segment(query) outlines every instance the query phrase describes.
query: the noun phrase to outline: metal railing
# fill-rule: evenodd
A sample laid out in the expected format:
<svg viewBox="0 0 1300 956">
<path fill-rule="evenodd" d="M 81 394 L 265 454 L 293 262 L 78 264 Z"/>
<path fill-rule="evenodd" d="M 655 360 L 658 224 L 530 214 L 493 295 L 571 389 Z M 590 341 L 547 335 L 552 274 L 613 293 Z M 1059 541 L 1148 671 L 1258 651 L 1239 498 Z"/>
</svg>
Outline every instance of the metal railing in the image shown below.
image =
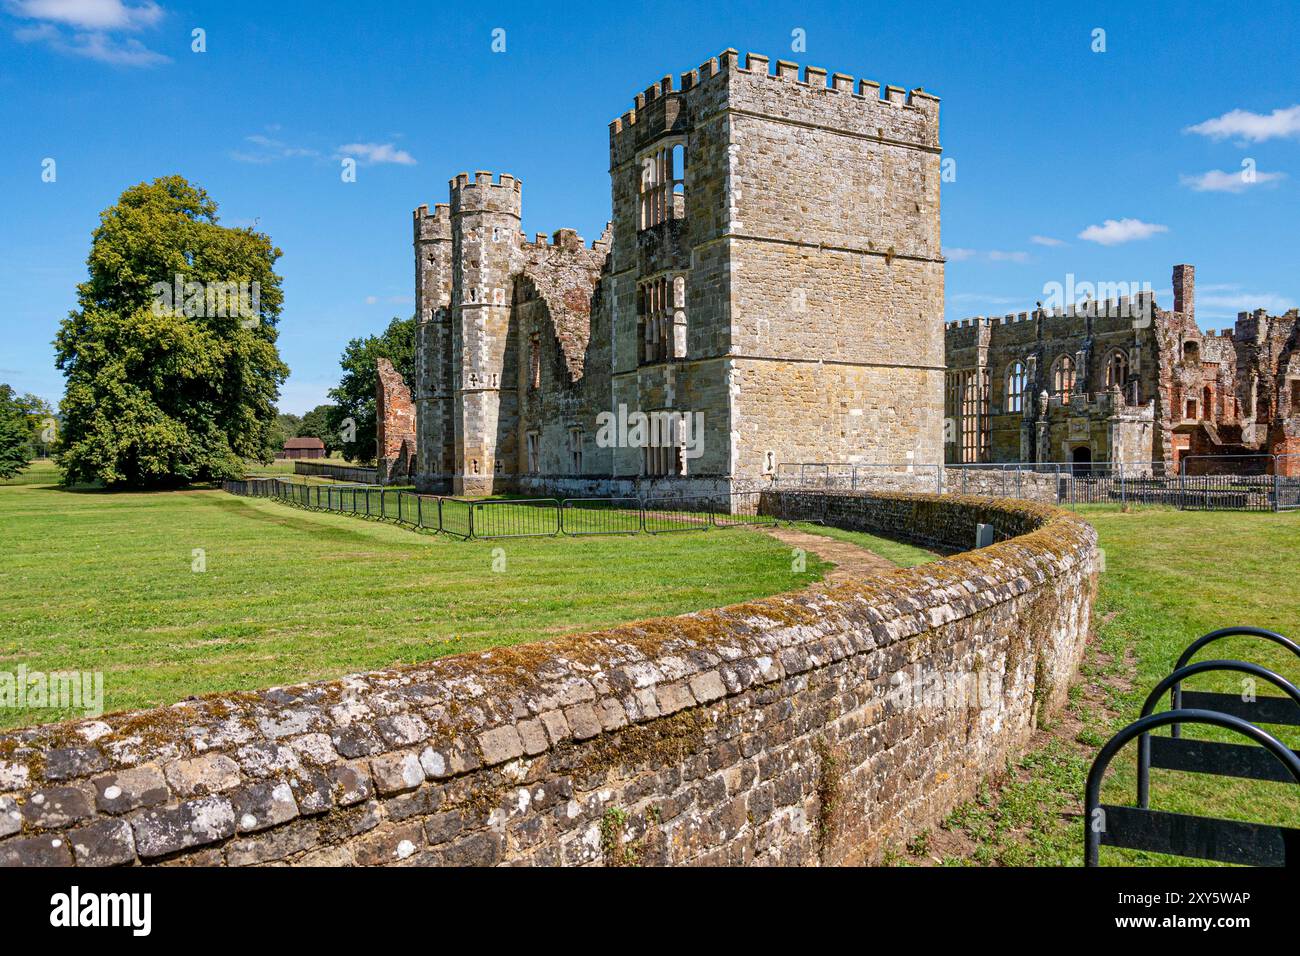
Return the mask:
<svg viewBox="0 0 1300 956">
<path fill-rule="evenodd" d="M 294 460 L 294 474 L 298 475 L 330 478 L 344 482 L 355 482 L 363 484 L 376 484 L 378 480 L 378 472 L 376 468 L 343 465 L 315 460 Z"/>
<path fill-rule="evenodd" d="M 1300 455 L 1256 455 L 1248 456 L 1184 456 L 1175 472 L 1163 462 L 1049 462 L 946 464 L 890 463 L 784 463 L 778 466 L 774 482 L 775 488 L 813 490 L 882 490 L 966 494 L 1034 500 L 1069 508 L 1086 505 L 1161 506 L 1185 510 L 1282 511 L 1300 509 Z"/>
<path fill-rule="evenodd" d="M 568 535 L 657 534 L 675 531 L 704 531 L 751 525 L 773 525 L 780 517 L 758 490 L 690 497 L 640 499 L 633 497 L 591 498 L 470 499 L 423 494 L 374 486 L 304 484 L 277 478 L 224 481 L 223 490 L 235 495 L 270 498 L 304 508 L 395 522 L 399 525 L 467 540 Z"/>
</svg>

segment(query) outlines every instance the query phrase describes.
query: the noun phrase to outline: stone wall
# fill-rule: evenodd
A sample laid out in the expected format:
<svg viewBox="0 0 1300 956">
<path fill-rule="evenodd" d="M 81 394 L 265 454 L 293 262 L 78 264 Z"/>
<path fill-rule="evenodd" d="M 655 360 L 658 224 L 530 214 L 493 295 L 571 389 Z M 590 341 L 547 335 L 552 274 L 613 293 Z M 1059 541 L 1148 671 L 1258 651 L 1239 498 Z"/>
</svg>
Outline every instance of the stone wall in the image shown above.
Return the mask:
<svg viewBox="0 0 1300 956">
<path fill-rule="evenodd" d="M 992 469 L 944 468 L 945 488 L 950 492 L 969 495 L 1019 498 L 1049 504 L 1057 504 L 1060 476 L 1057 472 L 1041 473 L 1029 471 L 1012 471 Z"/>
<path fill-rule="evenodd" d="M 401 375 L 387 358 L 379 357 L 377 362 L 376 407 L 376 423 L 377 475 L 381 483 L 405 484 L 413 478 L 416 468 L 416 431 L 415 410 L 410 391 Z"/>
<path fill-rule="evenodd" d="M 931 564 L 718 609 L 330 681 L 257 692 L 219 694 L 158 709 L 0 734 L 0 863 L 7 864 L 466 864 L 807 864 L 869 861 L 940 818 L 1025 744 L 1040 715 L 1062 704 L 1088 633 L 1097 569 L 1095 531 L 1075 517 L 1037 504 L 945 496 L 784 492 L 781 506 L 819 509 L 838 525 L 890 532 L 952 549 L 972 541 L 976 522 L 992 523 L 1007 541 Z"/>
</svg>

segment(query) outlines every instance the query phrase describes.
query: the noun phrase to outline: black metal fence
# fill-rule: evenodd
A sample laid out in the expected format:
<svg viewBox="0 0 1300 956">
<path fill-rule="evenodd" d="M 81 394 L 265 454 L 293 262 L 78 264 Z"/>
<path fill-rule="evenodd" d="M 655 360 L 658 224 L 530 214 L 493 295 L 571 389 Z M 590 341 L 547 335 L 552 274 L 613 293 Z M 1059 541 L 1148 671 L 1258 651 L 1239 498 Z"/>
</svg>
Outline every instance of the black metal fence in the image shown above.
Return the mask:
<svg viewBox="0 0 1300 956">
<path fill-rule="evenodd" d="M 300 475 L 329 478 L 342 482 L 354 482 L 364 484 L 375 484 L 378 479 L 378 473 L 376 468 L 353 466 L 315 460 L 301 460 L 294 460 L 294 473 Z"/>
<path fill-rule="evenodd" d="M 431 495 L 374 486 L 307 484 L 275 478 L 223 482 L 223 490 L 236 495 L 270 498 L 304 508 L 392 521 L 404 526 L 463 539 L 487 539 L 567 535 L 572 536 L 702 531 L 748 525 L 774 525 L 779 518 L 758 490 L 695 497 L 638 499 L 633 497 L 595 498 L 470 499 Z"/>
</svg>

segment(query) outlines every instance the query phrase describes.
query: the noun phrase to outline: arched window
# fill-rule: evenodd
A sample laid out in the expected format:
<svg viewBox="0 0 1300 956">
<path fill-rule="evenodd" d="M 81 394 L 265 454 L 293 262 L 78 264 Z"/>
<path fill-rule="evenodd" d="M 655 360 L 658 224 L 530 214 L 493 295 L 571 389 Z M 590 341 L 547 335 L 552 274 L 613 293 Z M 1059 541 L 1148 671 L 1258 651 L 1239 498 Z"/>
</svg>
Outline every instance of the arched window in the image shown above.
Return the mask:
<svg viewBox="0 0 1300 956">
<path fill-rule="evenodd" d="M 1074 383 L 1074 359 L 1068 355 L 1063 355 L 1054 363 L 1052 375 L 1052 393 L 1054 397 L 1059 397 L 1062 402 L 1068 402 L 1073 391 Z"/>
<path fill-rule="evenodd" d="M 1027 374 L 1025 366 L 1021 361 L 1017 360 L 1010 365 L 1007 371 L 1005 413 L 1012 413 L 1022 412 L 1024 407 L 1024 398 L 1027 387 Z"/>
<path fill-rule="evenodd" d="M 1185 362 L 1194 363 L 1199 361 L 1199 344 L 1192 340 L 1187 340 L 1183 346 L 1183 357 Z"/>
<path fill-rule="evenodd" d="M 1127 382 L 1129 371 L 1129 359 L 1124 351 L 1117 349 L 1108 357 L 1105 375 L 1105 384 L 1108 390 L 1114 386 L 1123 390 Z"/>
</svg>

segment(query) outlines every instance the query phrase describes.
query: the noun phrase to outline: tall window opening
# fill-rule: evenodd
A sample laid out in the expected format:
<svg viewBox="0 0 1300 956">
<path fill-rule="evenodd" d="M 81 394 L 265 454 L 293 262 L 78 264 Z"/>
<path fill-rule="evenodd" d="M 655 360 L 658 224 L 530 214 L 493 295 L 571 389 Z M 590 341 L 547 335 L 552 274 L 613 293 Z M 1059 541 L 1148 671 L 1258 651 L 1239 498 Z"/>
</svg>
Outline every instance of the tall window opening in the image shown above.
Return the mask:
<svg viewBox="0 0 1300 956">
<path fill-rule="evenodd" d="M 684 187 L 686 156 L 684 144 L 677 143 L 660 146 L 641 158 L 638 215 L 638 229 L 646 229 L 684 214 Z"/>
<path fill-rule="evenodd" d="M 1129 372 L 1129 361 L 1126 354 L 1120 350 L 1112 352 L 1107 362 L 1105 383 L 1107 388 L 1116 387 L 1123 389 L 1126 384 Z"/>
<path fill-rule="evenodd" d="M 639 363 L 644 364 L 684 357 L 686 340 L 685 277 L 680 275 L 671 278 L 664 276 L 641 283 L 637 294 Z"/>
<path fill-rule="evenodd" d="M 650 423 L 648 441 L 643 450 L 643 464 L 645 474 L 651 476 L 683 475 L 682 443 L 684 432 L 681 414 L 667 410 L 649 412 Z"/>
<path fill-rule="evenodd" d="M 579 427 L 569 428 L 569 446 L 570 472 L 575 475 L 581 475 L 583 471 L 583 429 Z"/>
<path fill-rule="evenodd" d="M 1025 393 L 1028 385 L 1027 380 L 1027 371 L 1025 365 L 1019 361 L 1014 361 L 1007 371 L 1005 413 L 1023 413 Z"/>
<path fill-rule="evenodd" d="M 530 474 L 536 474 L 540 473 L 540 436 L 538 432 L 533 431 L 526 434 L 527 469 Z"/>
<path fill-rule="evenodd" d="M 1068 355 L 1062 355 L 1053 366 L 1052 381 L 1052 395 L 1060 398 L 1062 402 L 1069 402 L 1074 389 L 1074 360 Z"/>
</svg>

